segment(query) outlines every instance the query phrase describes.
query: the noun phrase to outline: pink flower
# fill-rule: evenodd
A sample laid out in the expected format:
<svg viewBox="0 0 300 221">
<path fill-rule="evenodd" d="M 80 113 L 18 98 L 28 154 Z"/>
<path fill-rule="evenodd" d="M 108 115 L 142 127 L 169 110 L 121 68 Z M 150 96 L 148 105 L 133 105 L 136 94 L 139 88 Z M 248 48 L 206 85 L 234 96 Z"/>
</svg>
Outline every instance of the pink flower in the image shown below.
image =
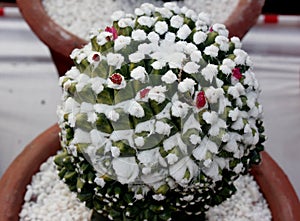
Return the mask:
<svg viewBox="0 0 300 221">
<path fill-rule="evenodd" d="M 242 78 L 242 75 L 240 71 L 240 68 L 234 68 L 232 71 L 232 76 L 239 80 Z"/>
<path fill-rule="evenodd" d="M 146 88 L 140 91 L 140 97 L 142 98 L 147 97 L 145 96 L 149 93 L 150 89 L 148 88 Z"/>
<path fill-rule="evenodd" d="M 105 31 L 111 33 L 112 33 L 113 37 L 113 40 L 116 40 L 118 38 L 118 34 L 116 29 L 112 26 L 113 27 L 106 27 Z"/>
</svg>

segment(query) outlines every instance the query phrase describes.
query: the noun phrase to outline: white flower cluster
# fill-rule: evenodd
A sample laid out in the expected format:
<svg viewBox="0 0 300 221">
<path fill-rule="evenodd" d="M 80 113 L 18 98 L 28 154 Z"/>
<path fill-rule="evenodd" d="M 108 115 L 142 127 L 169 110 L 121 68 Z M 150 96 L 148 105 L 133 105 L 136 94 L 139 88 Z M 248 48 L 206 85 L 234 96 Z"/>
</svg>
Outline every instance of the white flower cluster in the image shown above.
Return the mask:
<svg viewBox="0 0 300 221">
<path fill-rule="evenodd" d="M 62 140 L 69 152 L 76 157 L 80 145 L 86 146 L 80 149 L 98 173 L 95 182 L 101 187 L 105 186 L 105 181 L 102 177 L 107 176 L 132 187 L 136 199 L 141 199 L 150 191 L 154 191 L 153 199 L 159 201 L 165 199 L 163 188 L 173 190 L 179 188 L 195 189 L 203 182 L 211 182 L 213 186 L 224 178 L 222 171 L 230 171 L 235 174 L 234 179 L 250 165 L 249 159 L 244 165 L 241 160 L 262 143 L 260 139 L 260 127 L 262 108 L 258 103 L 259 87 L 251 68 L 252 63 L 246 52 L 241 49 L 241 44 L 238 38 L 228 38 L 228 31 L 223 24 L 210 25 L 205 14 L 197 14 L 193 11 L 181 8 L 174 3 L 165 3 L 163 8 L 159 8 L 149 4 L 144 4 L 135 10 L 136 18 L 132 15 L 119 12 L 113 14 L 114 25 L 91 36 L 91 43 L 81 49 L 75 49 L 71 55 L 76 65 L 59 80 L 64 90 L 64 102 L 58 110 L 62 132 Z M 73 137 L 69 138 L 68 127 L 73 128 Z M 184 196 L 183 201 L 193 201 L 192 197 Z M 199 180 L 200 175 L 204 175 L 203 180 Z M 195 200 L 201 200 L 200 196 Z"/>
</svg>

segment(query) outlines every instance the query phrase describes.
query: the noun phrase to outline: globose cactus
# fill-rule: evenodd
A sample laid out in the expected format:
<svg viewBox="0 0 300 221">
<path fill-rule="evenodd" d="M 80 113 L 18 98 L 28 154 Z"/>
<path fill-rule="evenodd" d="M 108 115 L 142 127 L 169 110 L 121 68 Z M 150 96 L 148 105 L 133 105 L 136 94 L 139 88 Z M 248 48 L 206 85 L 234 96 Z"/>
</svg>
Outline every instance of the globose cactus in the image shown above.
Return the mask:
<svg viewBox="0 0 300 221">
<path fill-rule="evenodd" d="M 236 37 L 228 38 L 228 31 L 223 24 L 210 24 L 207 15 L 202 13 L 198 14 L 184 7 L 180 8 L 174 3 L 165 3 L 161 9 L 149 4 L 144 4 L 135 10 L 135 15 L 127 14 L 120 11 L 113 13 L 113 25 L 102 30 L 93 31 L 90 36 L 90 42 L 81 49 L 76 49 L 70 54 L 75 64 L 60 80 L 63 91 L 62 103 L 58 110 L 59 122 L 61 129 L 61 143 L 64 151 L 57 155 L 55 159 L 59 176 L 88 208 L 94 209 L 93 220 L 102 217 L 117 220 L 165 220 L 204 219 L 205 211 L 210 207 L 221 203 L 235 192 L 233 182 L 242 174 L 247 173 L 252 165 L 259 163 L 264 140 L 261 105 L 257 101 L 260 89 L 252 69 L 252 63 L 246 52 L 241 49 L 241 41 Z"/>
</svg>

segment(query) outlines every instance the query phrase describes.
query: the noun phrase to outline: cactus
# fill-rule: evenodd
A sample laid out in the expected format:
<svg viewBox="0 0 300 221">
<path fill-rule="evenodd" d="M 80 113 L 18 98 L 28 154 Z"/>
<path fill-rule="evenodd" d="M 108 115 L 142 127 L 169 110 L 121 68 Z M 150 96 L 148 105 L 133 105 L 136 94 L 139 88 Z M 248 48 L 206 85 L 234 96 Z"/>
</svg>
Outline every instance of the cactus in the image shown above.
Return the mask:
<svg viewBox="0 0 300 221">
<path fill-rule="evenodd" d="M 144 4 L 135 11 L 135 16 L 119 12 L 113 14 L 113 25 L 102 30 L 91 32 L 90 42 L 81 49 L 75 49 L 71 55 L 75 65 L 59 80 L 63 90 L 63 101 L 58 111 L 63 151 L 55 157 L 55 163 L 60 177 L 87 207 L 94 209 L 93 220 L 102 217 L 115 220 L 165 220 L 204 219 L 205 211 L 210 207 L 221 203 L 235 192 L 233 181 L 243 174 L 248 172 L 252 165 L 260 163 L 260 154 L 265 140 L 261 106 L 257 101 L 260 89 L 252 69 L 252 63 L 246 52 L 242 50 L 240 40 L 236 37 L 229 39 L 226 27 L 221 24 L 210 25 L 207 16 L 202 13 L 198 15 L 194 11 L 179 7 L 174 3 L 165 3 L 163 8 L 157 8 L 150 4 Z"/>
</svg>

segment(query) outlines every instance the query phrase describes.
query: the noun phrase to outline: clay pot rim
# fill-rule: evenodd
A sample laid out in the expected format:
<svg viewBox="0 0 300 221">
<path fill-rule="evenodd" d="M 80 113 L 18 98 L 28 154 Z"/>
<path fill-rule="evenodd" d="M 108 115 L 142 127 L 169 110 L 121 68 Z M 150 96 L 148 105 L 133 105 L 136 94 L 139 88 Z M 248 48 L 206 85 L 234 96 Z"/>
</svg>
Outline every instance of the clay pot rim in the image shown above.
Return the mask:
<svg viewBox="0 0 300 221">
<path fill-rule="evenodd" d="M 55 124 L 40 135 L 24 148 L 24 149 L 8 168 L 0 180 L 0 221 L 7 221 L 18 220 L 18 215 L 24 202 L 23 197 L 26 191 L 26 187 L 31 181 L 31 177 L 38 171 L 41 164 L 46 161 L 47 158 L 55 154 L 60 148 L 60 143 L 58 134 L 60 130 L 57 124 Z M 274 221 L 300 220 L 300 205 L 299 200 L 288 178 L 282 170 L 270 156 L 266 151 L 261 152 L 263 160 L 261 164 L 253 167 L 251 172 L 261 189 L 270 207 Z M 25 173 L 29 176 L 24 176 Z"/>
<path fill-rule="evenodd" d="M 21 13 L 28 24 L 33 31 L 44 44 L 45 44 L 52 50 L 68 58 L 74 48 L 80 48 L 85 45 L 87 41 L 73 34 L 62 27 L 50 18 L 44 8 L 42 4 L 42 0 L 16 0 Z"/>
<path fill-rule="evenodd" d="M 80 48 L 87 43 L 87 41 L 71 33 L 62 27 L 50 18 L 46 12 L 42 4 L 41 0 L 17 0 L 18 6 L 24 18 L 32 29 L 42 42 L 43 42 L 52 50 L 68 58 L 74 48 Z M 264 4 L 265 0 L 257 0 L 253 1 L 245 0 L 239 0 L 239 1 L 233 12 L 227 19 L 224 23 L 229 30 L 230 36 L 235 36 L 243 38 L 250 28 L 255 24 Z"/>
</svg>

